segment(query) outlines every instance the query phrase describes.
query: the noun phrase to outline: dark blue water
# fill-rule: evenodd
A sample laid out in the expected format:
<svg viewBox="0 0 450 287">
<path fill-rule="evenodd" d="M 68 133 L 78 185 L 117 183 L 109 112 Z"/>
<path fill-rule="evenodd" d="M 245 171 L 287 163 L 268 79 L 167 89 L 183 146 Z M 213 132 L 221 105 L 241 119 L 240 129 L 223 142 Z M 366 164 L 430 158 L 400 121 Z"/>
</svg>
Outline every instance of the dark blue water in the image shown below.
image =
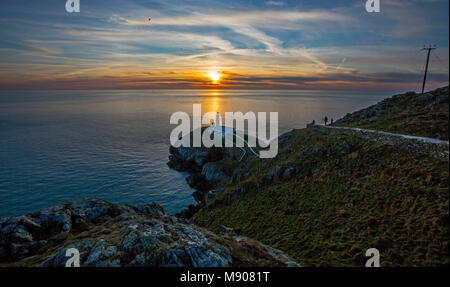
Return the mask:
<svg viewBox="0 0 450 287">
<path fill-rule="evenodd" d="M 96 197 L 119 203 L 147 203 L 156 202 L 162 205 L 168 213 L 175 213 L 193 203 L 192 190 L 185 182 L 185 175 L 169 169 L 166 164 L 168 159 L 169 137 L 172 128 L 169 124 L 170 115 L 178 110 L 192 113 L 192 103 L 202 103 L 203 112 L 212 111 L 243 111 L 279 111 L 279 132 L 302 127 L 313 119 L 317 121 L 325 114 L 336 119 L 346 113 L 374 103 L 389 94 L 383 93 L 272 91 L 268 92 L 254 91 L 182 91 L 152 90 L 148 91 L 78 91 L 0 92 L 0 217 L 24 214 L 55 204 L 86 197 Z"/>
</svg>

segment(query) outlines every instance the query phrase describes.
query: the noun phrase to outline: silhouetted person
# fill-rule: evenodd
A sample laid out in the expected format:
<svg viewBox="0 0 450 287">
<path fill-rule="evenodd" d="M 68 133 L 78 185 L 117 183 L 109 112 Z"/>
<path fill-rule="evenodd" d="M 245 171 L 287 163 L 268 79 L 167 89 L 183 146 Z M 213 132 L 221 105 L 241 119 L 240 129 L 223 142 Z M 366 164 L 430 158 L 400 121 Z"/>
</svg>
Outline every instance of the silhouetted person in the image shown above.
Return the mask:
<svg viewBox="0 0 450 287">
<path fill-rule="evenodd" d="M 326 126 L 328 121 L 328 117 L 326 115 L 323 120 L 324 120 L 325 126 Z"/>
</svg>

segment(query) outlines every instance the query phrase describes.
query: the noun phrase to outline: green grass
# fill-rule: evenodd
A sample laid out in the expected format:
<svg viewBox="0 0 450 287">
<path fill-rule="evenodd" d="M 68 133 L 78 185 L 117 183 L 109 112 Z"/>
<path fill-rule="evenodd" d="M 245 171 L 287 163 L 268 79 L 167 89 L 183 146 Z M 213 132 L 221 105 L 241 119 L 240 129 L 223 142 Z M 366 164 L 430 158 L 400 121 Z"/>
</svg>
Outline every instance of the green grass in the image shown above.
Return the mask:
<svg viewBox="0 0 450 287">
<path fill-rule="evenodd" d="M 366 120 L 361 122 L 361 124 L 355 122 L 342 124 L 338 124 L 339 126 L 356 127 L 366 129 L 370 129 L 390 132 L 411 135 L 434 138 L 439 138 L 443 140 L 449 140 L 449 125 L 448 127 L 449 110 L 447 106 L 438 111 L 426 113 L 418 112 L 402 113 L 398 114 L 394 111 L 391 111 L 389 116 L 386 117 L 377 122 L 371 123 Z"/>
<path fill-rule="evenodd" d="M 448 91 L 448 87 L 429 92 L 437 97 L 429 99 L 419 94 L 410 93 L 390 98 L 386 100 L 386 107 L 382 109 L 383 113 L 378 114 L 370 106 L 366 111 L 365 116 L 359 117 L 361 115 L 360 111 L 354 113 L 355 117 L 350 121 L 346 120 L 335 125 L 339 126 L 356 127 L 361 128 L 378 130 L 396 133 L 441 139 L 444 140 L 449 140 L 449 112 Z M 446 97 L 447 101 L 439 101 Z M 371 119 L 376 118 L 375 122 L 369 119 Z"/>
<path fill-rule="evenodd" d="M 286 252 L 304 266 L 330 265 L 335 266 L 364 266 L 364 251 L 374 246 L 377 239 L 382 238 L 392 241 L 392 246 L 381 252 L 381 263 L 385 266 L 426 266 L 447 265 L 449 261 L 448 249 L 449 227 L 440 221 L 449 211 L 448 163 L 367 141 L 347 135 L 326 135 L 317 131 L 299 130 L 293 131 L 288 141 L 281 145 L 278 157 L 272 160 L 255 160 L 251 169 L 251 175 L 246 181 L 230 184 L 210 206 L 199 211 L 193 218 L 194 222 L 216 232 L 223 226 L 242 229 L 243 234 Z M 263 177 L 275 167 L 288 162 L 295 163 L 300 172 L 297 176 L 287 181 L 264 183 Z"/>
</svg>

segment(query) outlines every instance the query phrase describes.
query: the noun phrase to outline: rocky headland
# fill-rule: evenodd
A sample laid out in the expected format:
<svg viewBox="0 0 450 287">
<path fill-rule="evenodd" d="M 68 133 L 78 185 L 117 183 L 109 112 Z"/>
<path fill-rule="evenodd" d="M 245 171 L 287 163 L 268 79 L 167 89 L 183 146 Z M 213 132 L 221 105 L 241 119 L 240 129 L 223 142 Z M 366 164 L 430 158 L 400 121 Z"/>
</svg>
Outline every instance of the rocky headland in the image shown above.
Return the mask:
<svg viewBox="0 0 450 287">
<path fill-rule="evenodd" d="M 189 223 L 185 220 L 165 214 L 162 208 L 156 204 L 140 205 L 114 204 L 98 199 L 85 199 L 55 206 L 22 216 L 5 218 L 0 221 L 0 266 L 27 266 L 64 267 L 67 261 L 66 250 L 74 247 L 80 252 L 80 266 L 114 267 L 125 266 L 178 267 L 215 267 L 238 266 L 300 266 L 282 252 L 240 235 L 238 231 L 224 227 L 218 235 Z"/>
<path fill-rule="evenodd" d="M 225 186 L 231 182 L 237 182 L 249 176 L 248 169 L 254 160 L 250 157 L 246 157 L 242 162 L 237 162 L 243 152 L 234 148 L 205 148 L 183 147 L 175 148 L 171 146 L 169 152 L 170 152 L 168 166 L 180 172 L 188 172 L 189 175 L 186 179 L 188 185 L 197 190 L 192 194 L 198 204 L 190 206 L 179 214 L 177 215 L 184 218 L 190 218 L 202 207 L 208 204 Z"/>
<path fill-rule="evenodd" d="M 227 148 L 171 148 L 168 165 L 177 170 L 190 173 L 187 182 L 197 190 L 193 195 L 197 203 L 178 215 L 216 233 L 224 225 L 239 230 L 242 234 L 279 249 L 306 266 L 363 266 L 365 260 L 364 251 L 372 247 L 378 248 L 382 254 L 384 266 L 434 266 L 447 265 L 449 261 L 448 252 L 449 239 L 448 216 L 449 185 L 448 166 L 448 123 L 449 115 L 448 86 L 422 95 L 411 92 L 394 96 L 366 109 L 349 114 L 329 127 L 317 126 L 285 133 L 279 137 L 279 153 L 275 159 L 259 159 L 249 154 L 240 162 L 236 160 L 235 150 Z M 431 137 L 424 140 L 416 137 Z"/>
</svg>

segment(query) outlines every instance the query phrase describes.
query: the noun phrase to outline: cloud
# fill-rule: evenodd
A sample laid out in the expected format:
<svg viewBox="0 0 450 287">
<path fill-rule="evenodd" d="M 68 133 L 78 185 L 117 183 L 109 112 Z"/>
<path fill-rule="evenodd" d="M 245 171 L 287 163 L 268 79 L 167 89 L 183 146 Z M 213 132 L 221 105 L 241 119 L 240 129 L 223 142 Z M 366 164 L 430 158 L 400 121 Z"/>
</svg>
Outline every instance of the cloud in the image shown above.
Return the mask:
<svg viewBox="0 0 450 287">
<path fill-rule="evenodd" d="M 224 77 L 221 84 L 221 88 L 248 89 L 332 89 L 392 89 L 399 86 L 410 87 L 418 86 L 421 73 L 372 72 L 362 73 L 358 71 L 318 73 L 313 75 L 306 74 L 293 76 L 277 75 L 258 76 L 244 75 L 222 70 Z M 209 88 L 209 81 L 203 77 L 194 76 L 177 71 L 155 72 L 142 70 L 138 71 L 134 70 L 122 73 L 100 74 L 76 73 L 61 75 L 54 75 L 45 79 L 34 79 L 24 83 L 19 80 L 0 80 L 0 89 L 12 89 L 16 88 L 29 89 L 104 89 L 108 88 L 125 89 L 137 88 L 142 89 L 154 89 L 169 88 L 173 89 L 186 88 Z M 430 84 L 443 85 L 448 81 L 448 74 L 442 73 L 434 73 L 430 79 Z"/>
<path fill-rule="evenodd" d="M 317 1 L 304 2 L 301 9 L 289 1 L 256 1 L 244 4 L 233 0 L 213 3 L 200 0 L 186 2 L 160 1 L 114 1 L 113 5 L 107 9 L 97 9 L 72 17 L 65 17 L 63 22 L 58 13 L 23 17 L 14 15 L 1 23 L 5 26 L 0 32 L 0 88 L 15 86 L 34 87 L 100 88 L 105 87 L 128 88 L 154 88 L 207 87 L 201 78 L 209 70 L 214 69 L 226 72 L 226 88 L 327 88 L 376 87 L 376 83 L 386 88 L 414 83 L 413 76 L 419 79 L 424 60 L 423 55 L 416 53 L 420 46 L 434 38 L 442 39 L 443 43 L 436 52 L 443 60 L 448 62 L 448 36 L 436 33 L 436 28 L 448 33 L 448 13 L 434 21 L 428 15 L 439 12 L 435 6 L 444 2 L 428 1 L 385 0 L 380 15 L 368 15 L 362 5 L 336 7 L 340 2 L 330 5 Z M 448 73 L 448 64 L 431 64 L 431 71 L 435 81 L 445 82 L 441 76 Z"/>
<path fill-rule="evenodd" d="M 314 11 L 254 11 L 238 13 L 210 14 L 202 14 L 198 13 L 191 15 L 176 16 L 155 18 L 149 24 L 147 19 L 129 19 L 115 15 L 109 19 L 119 24 L 134 26 L 175 26 L 184 27 L 188 26 L 199 27 L 223 27 L 228 28 L 236 33 L 244 35 L 254 39 L 265 45 L 269 51 L 277 51 L 282 41 L 274 37 L 270 36 L 257 28 L 286 29 L 296 29 L 288 23 L 316 23 L 321 24 L 329 22 L 349 22 L 353 20 L 340 14 L 329 11 L 316 10 Z"/>
<path fill-rule="evenodd" d="M 271 6 L 284 6 L 284 2 L 278 1 L 266 1 L 265 4 Z"/>
<path fill-rule="evenodd" d="M 282 23 L 291 22 L 322 22 L 351 21 L 351 18 L 344 15 L 327 10 L 298 11 L 260 10 L 262 11 L 233 12 L 229 12 L 217 14 L 213 13 L 209 14 L 196 13 L 187 15 L 162 17 L 152 18 L 151 25 L 182 26 L 222 26 L 226 27 L 232 24 L 236 25 L 240 24 L 245 25 L 259 25 L 266 26 L 276 22 Z M 114 21 L 123 24 L 130 25 L 149 26 L 148 19 L 129 19 L 116 15 L 110 16 L 110 21 Z"/>
</svg>

